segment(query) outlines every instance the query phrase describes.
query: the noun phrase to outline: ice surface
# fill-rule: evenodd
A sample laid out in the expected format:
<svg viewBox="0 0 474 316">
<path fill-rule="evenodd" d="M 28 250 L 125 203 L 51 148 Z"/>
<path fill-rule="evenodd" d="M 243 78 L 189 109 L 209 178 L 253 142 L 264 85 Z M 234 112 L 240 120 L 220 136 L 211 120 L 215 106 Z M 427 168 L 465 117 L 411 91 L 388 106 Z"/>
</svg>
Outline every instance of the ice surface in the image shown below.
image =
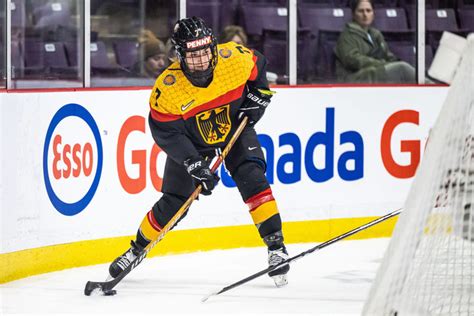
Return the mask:
<svg viewBox="0 0 474 316">
<path fill-rule="evenodd" d="M 371 284 L 388 243 L 388 239 L 370 239 L 368 240 L 342 241 L 307 256 L 293 263 L 288 276 L 289 284 L 282 288 L 276 288 L 271 278 L 264 276 L 217 296 L 213 296 L 205 303 L 200 302 L 203 297 L 224 287 L 266 268 L 266 248 L 244 248 L 229 250 L 220 250 L 146 259 L 115 288 L 118 293 L 114 296 L 85 296 L 83 292 L 86 280 L 99 281 L 106 279 L 108 265 L 101 265 L 71 269 L 31 277 L 0 285 L 0 314 L 49 314 L 61 315 L 66 314 L 84 315 L 117 314 L 138 315 L 143 314 L 166 315 L 226 315 L 230 314 L 257 315 L 267 314 L 290 315 L 360 315 Z M 287 245 L 291 257 L 316 245 L 313 243 Z"/>
</svg>

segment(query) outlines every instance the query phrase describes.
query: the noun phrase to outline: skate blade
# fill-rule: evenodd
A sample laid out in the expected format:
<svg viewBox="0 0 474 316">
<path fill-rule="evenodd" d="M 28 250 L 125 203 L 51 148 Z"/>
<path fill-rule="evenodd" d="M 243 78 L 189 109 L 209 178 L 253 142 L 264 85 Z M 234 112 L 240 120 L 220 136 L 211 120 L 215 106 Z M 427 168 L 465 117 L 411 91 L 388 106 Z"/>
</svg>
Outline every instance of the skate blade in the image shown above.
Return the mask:
<svg viewBox="0 0 474 316">
<path fill-rule="evenodd" d="M 277 287 L 282 287 L 288 284 L 287 275 L 285 274 L 281 275 L 277 275 L 270 277 L 272 278 L 274 282 Z"/>
</svg>

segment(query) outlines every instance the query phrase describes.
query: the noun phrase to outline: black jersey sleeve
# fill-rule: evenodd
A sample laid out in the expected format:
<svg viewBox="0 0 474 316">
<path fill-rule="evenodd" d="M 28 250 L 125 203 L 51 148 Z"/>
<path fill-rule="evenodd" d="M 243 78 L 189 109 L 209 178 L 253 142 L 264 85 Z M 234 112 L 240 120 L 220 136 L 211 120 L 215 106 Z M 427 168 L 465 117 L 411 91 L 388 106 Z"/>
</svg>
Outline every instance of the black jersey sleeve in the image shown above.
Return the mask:
<svg viewBox="0 0 474 316">
<path fill-rule="evenodd" d="M 172 159 L 179 164 L 182 165 L 187 158 L 198 156 L 199 154 L 197 150 L 190 140 L 185 134 L 184 120 L 180 119 L 167 122 L 161 122 L 152 118 L 151 113 L 149 116 L 149 124 L 153 138 L 158 146 Z"/>
<path fill-rule="evenodd" d="M 255 79 L 256 80 L 249 80 L 246 84 L 255 88 L 268 89 L 269 89 L 269 84 L 266 75 L 267 60 L 263 54 L 256 50 L 252 50 L 256 58 L 256 62 L 255 66 L 257 69 L 257 75 Z"/>
</svg>

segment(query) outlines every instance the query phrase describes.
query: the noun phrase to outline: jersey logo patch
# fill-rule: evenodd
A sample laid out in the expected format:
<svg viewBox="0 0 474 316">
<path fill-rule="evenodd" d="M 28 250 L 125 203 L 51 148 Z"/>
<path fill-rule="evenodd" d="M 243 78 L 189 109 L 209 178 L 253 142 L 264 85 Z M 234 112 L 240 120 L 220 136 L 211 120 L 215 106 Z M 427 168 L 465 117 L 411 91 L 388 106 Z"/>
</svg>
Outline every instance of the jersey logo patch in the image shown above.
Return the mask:
<svg viewBox="0 0 474 316">
<path fill-rule="evenodd" d="M 181 105 L 181 108 L 182 112 L 186 111 L 195 101 L 196 100 L 193 100 L 189 102 L 185 105 Z"/>
<path fill-rule="evenodd" d="M 201 135 L 204 141 L 208 144 L 214 144 L 225 141 L 231 129 L 231 123 L 229 114 L 229 110 L 230 106 L 228 104 L 218 108 L 212 109 L 198 114 L 196 117 L 197 124 Z"/>
<path fill-rule="evenodd" d="M 232 55 L 232 51 L 230 49 L 224 48 L 219 50 L 219 54 L 224 58 L 228 58 Z"/>
<path fill-rule="evenodd" d="M 168 74 L 168 76 L 167 74 L 163 80 L 163 83 L 168 86 L 169 86 L 173 85 L 176 81 L 176 79 L 174 75 L 170 74 Z"/>
</svg>

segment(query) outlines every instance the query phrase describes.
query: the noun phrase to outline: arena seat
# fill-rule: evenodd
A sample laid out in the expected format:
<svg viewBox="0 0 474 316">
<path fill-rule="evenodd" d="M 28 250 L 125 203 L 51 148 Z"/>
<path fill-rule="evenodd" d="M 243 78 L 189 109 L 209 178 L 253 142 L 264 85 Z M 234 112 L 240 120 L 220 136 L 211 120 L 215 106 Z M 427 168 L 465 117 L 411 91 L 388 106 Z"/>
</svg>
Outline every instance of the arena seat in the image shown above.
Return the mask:
<svg viewBox="0 0 474 316">
<path fill-rule="evenodd" d="M 339 8 L 346 7 L 347 5 L 347 0 L 299 0 L 298 2 L 298 6 L 310 6 L 314 8 Z"/>
<path fill-rule="evenodd" d="M 388 43 L 389 48 L 392 52 L 394 54 L 401 60 L 405 61 L 415 67 L 416 65 L 416 46 L 413 44 L 406 43 L 394 41 Z M 426 66 L 430 65 L 433 59 L 433 51 L 431 45 L 425 45 L 425 62 Z"/>
<path fill-rule="evenodd" d="M 23 0 L 11 0 L 11 26 L 14 27 L 24 28 L 27 24 L 26 14 L 25 9 L 25 4 Z"/>
<path fill-rule="evenodd" d="M 320 8 L 308 6 L 301 5 L 298 9 L 300 20 L 301 26 L 309 28 L 313 34 L 317 37 L 320 30 L 335 31 L 342 31 L 346 23 L 352 20 L 350 9 L 346 8 Z"/>
<path fill-rule="evenodd" d="M 474 0 L 457 0 L 457 8 L 460 9 L 474 9 Z"/>
<path fill-rule="evenodd" d="M 471 10 L 471 8 L 466 8 L 465 6 L 465 8 L 457 10 L 459 19 L 459 25 L 462 30 L 469 32 L 474 32 L 474 6 Z"/>
<path fill-rule="evenodd" d="M 31 39 L 27 38 L 25 41 L 25 45 L 23 50 L 24 62 L 25 62 L 24 69 L 25 76 L 42 76 L 50 74 L 53 74 L 57 77 L 70 77 L 77 73 L 77 67 L 69 66 L 65 51 L 64 44 L 60 42 L 45 42 L 40 39 Z"/>
<path fill-rule="evenodd" d="M 457 21 L 454 9 L 447 8 L 445 9 L 426 9 L 426 31 L 450 31 L 455 32 L 459 30 Z"/>
<path fill-rule="evenodd" d="M 406 13 L 404 8 L 379 8 L 374 10 L 375 16 L 373 26 L 382 32 L 399 32 L 408 31 L 409 27 Z"/>
<path fill-rule="evenodd" d="M 263 52 L 268 61 L 267 70 L 282 76 L 288 75 L 287 61 L 288 57 L 287 51 L 288 47 L 287 36 L 286 31 L 264 30 L 263 41 Z M 310 30 L 298 30 L 297 51 L 297 69 L 299 78 L 305 78 L 308 74 L 308 66 L 311 62 L 308 54 L 309 50 L 308 43 L 309 45 Z"/>
<path fill-rule="evenodd" d="M 123 67 L 128 69 L 132 68 L 134 64 L 138 61 L 138 45 L 137 41 L 125 40 L 114 41 L 113 46 L 114 50 L 117 61 L 117 63 Z"/>
<path fill-rule="evenodd" d="M 55 26 L 59 25 L 64 26 L 69 26 L 72 22 L 72 18 L 71 1 L 63 0 L 56 0 L 53 2 L 44 3 L 36 1 L 32 1 L 31 3 L 33 7 L 32 9 L 34 21 L 34 27 L 39 28 L 50 26 Z"/>
<path fill-rule="evenodd" d="M 224 13 L 222 9 L 222 5 L 221 1 L 213 0 L 206 1 L 187 1 L 187 12 L 192 12 L 192 15 L 197 16 L 201 18 L 205 21 L 207 26 L 212 28 L 217 34 L 221 31 L 223 27 L 221 21 L 221 15 Z"/>
<path fill-rule="evenodd" d="M 442 32 L 447 31 L 454 33 L 458 33 L 462 30 L 459 29 L 454 9 L 446 8 L 448 9 L 426 9 L 426 29 L 427 43 L 429 44 L 436 50 L 439 44 Z"/>
<path fill-rule="evenodd" d="M 287 18 L 287 8 L 285 7 L 262 5 L 249 5 L 241 6 L 240 8 L 242 15 L 242 23 L 245 30 L 248 35 L 252 35 L 263 36 L 263 29 L 279 31 L 286 31 L 288 27 Z"/>
<path fill-rule="evenodd" d="M 101 41 L 91 43 L 91 58 L 90 56 L 91 74 L 94 75 L 99 75 L 99 76 L 116 74 L 120 72 L 120 68 L 116 65 L 112 64 L 109 59 L 107 53 L 107 49 L 105 43 Z M 70 66 L 78 67 L 78 48 L 76 42 L 64 42 Z"/>
</svg>

